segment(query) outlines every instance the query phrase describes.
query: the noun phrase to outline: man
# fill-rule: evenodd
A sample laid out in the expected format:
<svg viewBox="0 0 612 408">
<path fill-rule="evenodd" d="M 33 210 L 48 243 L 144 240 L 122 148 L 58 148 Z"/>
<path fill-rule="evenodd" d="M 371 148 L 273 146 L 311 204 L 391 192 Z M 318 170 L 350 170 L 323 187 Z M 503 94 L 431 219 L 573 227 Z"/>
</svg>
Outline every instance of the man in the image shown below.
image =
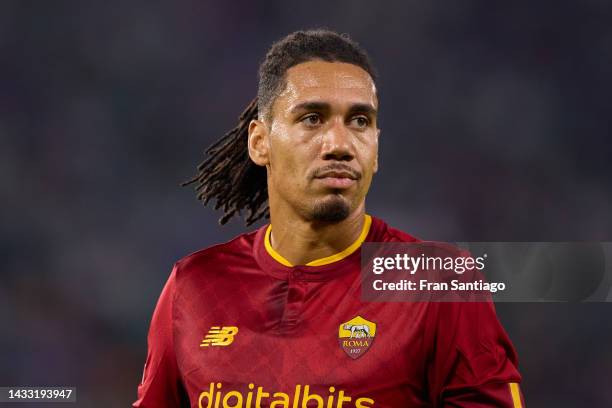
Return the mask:
<svg viewBox="0 0 612 408">
<path fill-rule="evenodd" d="M 198 182 L 199 198 L 205 203 L 214 198 L 225 213 L 220 223 L 245 210 L 249 224 L 269 215 L 271 223 L 227 242 L 189 255 L 176 263 L 157 305 L 149 333 L 149 347 L 143 378 L 134 407 L 389 407 L 472 406 L 522 407 L 516 354 L 490 303 L 368 303 L 360 300 L 360 247 L 363 242 L 416 242 L 414 238 L 365 213 L 365 198 L 377 167 L 378 138 L 376 78 L 366 53 L 348 37 L 324 29 L 294 33 L 274 44 L 261 65 L 258 96 L 241 115 L 239 125 L 207 151 L 211 156 L 199 166 L 199 174 L 187 184 Z"/>
</svg>

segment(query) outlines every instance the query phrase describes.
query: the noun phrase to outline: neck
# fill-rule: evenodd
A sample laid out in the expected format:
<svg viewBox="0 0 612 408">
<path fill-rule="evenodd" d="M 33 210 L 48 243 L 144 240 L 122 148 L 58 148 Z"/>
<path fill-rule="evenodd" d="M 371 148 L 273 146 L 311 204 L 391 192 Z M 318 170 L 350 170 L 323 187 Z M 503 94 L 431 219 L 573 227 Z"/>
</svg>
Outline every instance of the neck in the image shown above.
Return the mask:
<svg viewBox="0 0 612 408">
<path fill-rule="evenodd" d="M 360 237 L 365 221 L 365 205 L 363 203 L 344 220 L 336 223 L 325 223 L 317 221 L 309 221 L 297 216 L 290 216 L 275 213 L 271 210 L 271 222 L 270 243 L 273 249 L 292 265 L 305 265 L 312 261 L 339 253 L 349 247 Z"/>
</svg>

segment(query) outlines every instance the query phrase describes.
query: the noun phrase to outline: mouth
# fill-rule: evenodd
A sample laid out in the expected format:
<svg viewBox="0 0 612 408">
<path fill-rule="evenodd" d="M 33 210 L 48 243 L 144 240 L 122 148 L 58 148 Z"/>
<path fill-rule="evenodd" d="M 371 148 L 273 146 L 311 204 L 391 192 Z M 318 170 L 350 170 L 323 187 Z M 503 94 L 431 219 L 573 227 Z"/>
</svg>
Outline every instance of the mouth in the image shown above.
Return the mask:
<svg viewBox="0 0 612 408">
<path fill-rule="evenodd" d="M 322 184 L 329 188 L 342 189 L 346 189 L 350 187 L 355 184 L 356 180 L 350 178 L 332 177 L 323 177 L 315 179 Z"/>
<path fill-rule="evenodd" d="M 318 182 L 329 188 L 341 189 L 345 189 L 350 187 L 354 185 L 357 181 L 359 179 L 359 175 L 354 171 L 342 170 L 330 170 L 318 174 L 315 178 Z"/>
</svg>

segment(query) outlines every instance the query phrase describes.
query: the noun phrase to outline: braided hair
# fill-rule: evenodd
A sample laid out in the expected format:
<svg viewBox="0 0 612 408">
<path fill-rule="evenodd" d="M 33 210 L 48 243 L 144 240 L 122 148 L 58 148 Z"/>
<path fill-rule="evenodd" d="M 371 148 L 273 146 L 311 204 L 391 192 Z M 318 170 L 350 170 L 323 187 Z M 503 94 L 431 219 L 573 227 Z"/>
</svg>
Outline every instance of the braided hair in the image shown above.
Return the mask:
<svg viewBox="0 0 612 408">
<path fill-rule="evenodd" d="M 183 183 L 182 186 L 196 184 L 195 189 L 198 199 L 206 206 L 211 199 L 216 199 L 215 209 L 223 209 L 223 216 L 218 220 L 221 225 L 225 224 L 236 214 L 241 215 L 243 210 L 247 212 L 245 221 L 247 226 L 263 218 L 269 218 L 266 168 L 253 163 L 248 154 L 248 128 L 251 121 L 256 119 L 272 121 L 272 106 L 275 99 L 286 87 L 286 73 L 288 69 L 301 63 L 313 60 L 321 60 L 329 62 L 342 62 L 356 65 L 367 71 L 375 82 L 375 72 L 364 49 L 346 35 L 325 29 L 310 30 L 294 32 L 273 44 L 259 67 L 259 80 L 257 96 L 252 100 L 239 117 L 237 125 L 204 151 L 207 157 L 197 168 L 197 174 L 191 179 Z"/>
</svg>

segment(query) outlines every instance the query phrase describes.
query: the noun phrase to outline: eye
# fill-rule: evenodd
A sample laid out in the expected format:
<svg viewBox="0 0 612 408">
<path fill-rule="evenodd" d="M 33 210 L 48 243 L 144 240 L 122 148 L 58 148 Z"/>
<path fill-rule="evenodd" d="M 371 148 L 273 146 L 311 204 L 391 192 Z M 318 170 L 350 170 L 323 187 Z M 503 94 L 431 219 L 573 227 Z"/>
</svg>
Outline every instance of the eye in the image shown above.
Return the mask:
<svg viewBox="0 0 612 408">
<path fill-rule="evenodd" d="M 301 123 L 302 122 L 308 126 L 312 127 L 321 124 L 321 116 L 316 113 L 312 113 L 305 116 L 301 119 Z"/>
<path fill-rule="evenodd" d="M 365 128 L 370 124 L 370 120 L 365 116 L 357 116 L 353 118 L 352 118 L 351 122 L 359 128 Z"/>
</svg>

